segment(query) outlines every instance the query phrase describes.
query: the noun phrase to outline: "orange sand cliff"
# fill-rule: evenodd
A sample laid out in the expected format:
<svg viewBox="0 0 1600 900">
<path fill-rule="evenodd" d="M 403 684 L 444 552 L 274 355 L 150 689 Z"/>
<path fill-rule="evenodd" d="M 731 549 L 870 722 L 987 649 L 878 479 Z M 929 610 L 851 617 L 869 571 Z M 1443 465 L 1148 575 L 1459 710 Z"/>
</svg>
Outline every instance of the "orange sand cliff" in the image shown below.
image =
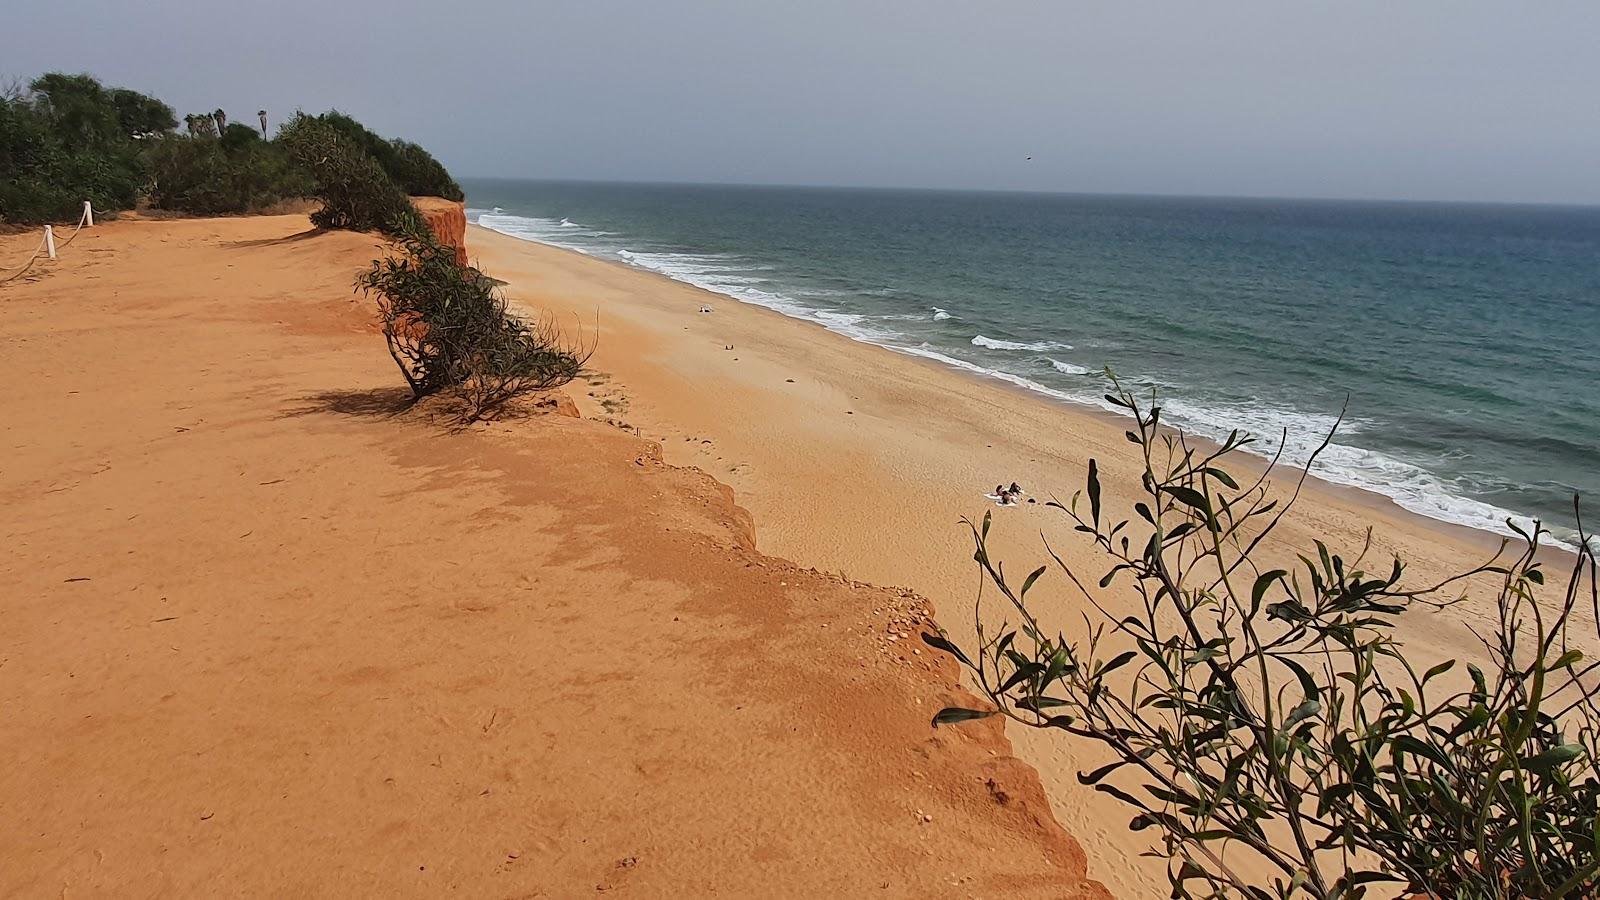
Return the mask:
<svg viewBox="0 0 1600 900">
<path fill-rule="evenodd" d="M 931 712 L 960 695 L 953 666 L 912 639 L 927 620 L 924 601 L 762 556 L 729 489 L 697 470 L 663 464 L 659 445 L 599 422 L 554 414 L 449 431 L 411 410 L 351 277 L 383 249 L 370 235 L 310 232 L 304 217 L 111 223 L 84 233 L 56 265 L 0 291 L 0 374 L 15 388 L 0 396 L 6 463 L 0 470 L 0 612 L 0 738 L 10 759 L 0 772 L 0 895 L 573 896 L 623 891 L 635 896 L 1107 897 L 1085 874 L 1083 851 L 1051 820 L 1039 781 L 991 722 L 930 730 Z"/>
<path fill-rule="evenodd" d="M 466 247 L 466 222 L 464 204 L 435 197 L 412 197 L 411 201 L 440 243 L 456 248 L 456 261 L 465 266 L 468 262 Z"/>
</svg>

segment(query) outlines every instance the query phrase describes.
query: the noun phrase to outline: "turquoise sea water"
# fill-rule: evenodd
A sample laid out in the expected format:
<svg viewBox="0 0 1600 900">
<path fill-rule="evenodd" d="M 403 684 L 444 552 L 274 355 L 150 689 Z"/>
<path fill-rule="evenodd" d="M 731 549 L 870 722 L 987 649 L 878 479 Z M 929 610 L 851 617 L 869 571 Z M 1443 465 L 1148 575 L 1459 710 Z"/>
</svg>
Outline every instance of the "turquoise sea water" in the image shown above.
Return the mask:
<svg viewBox="0 0 1600 900">
<path fill-rule="evenodd" d="M 1315 471 L 1328 480 L 1381 492 L 1416 513 L 1499 532 L 1506 516 L 1541 518 L 1567 541 L 1573 536 L 1572 494 L 1600 499 L 1600 208 L 468 180 L 469 219 L 505 233 L 621 261 L 823 325 L 848 336 L 1015 384 L 1062 401 L 1103 406 L 1104 379 L 1094 373 L 1108 366 L 1131 385 L 1154 386 L 1171 421 L 1213 438 L 1237 427 L 1263 439 L 1257 449 L 1270 453 L 1288 428 L 1288 460 L 1302 462 L 1349 398 L 1349 415 Z"/>
</svg>

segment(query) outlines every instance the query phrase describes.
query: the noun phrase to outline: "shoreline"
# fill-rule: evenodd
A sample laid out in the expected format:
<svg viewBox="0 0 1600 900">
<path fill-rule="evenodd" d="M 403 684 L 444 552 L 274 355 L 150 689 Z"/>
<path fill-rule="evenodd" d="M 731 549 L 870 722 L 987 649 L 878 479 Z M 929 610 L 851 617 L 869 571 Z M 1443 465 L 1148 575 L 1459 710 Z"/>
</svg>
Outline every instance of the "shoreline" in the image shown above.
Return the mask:
<svg viewBox="0 0 1600 900">
<path fill-rule="evenodd" d="M 1019 572 L 1047 562 L 1040 540 L 1048 540 L 1072 568 L 1096 578 L 1106 567 L 1059 516 L 1039 505 L 998 508 L 981 497 L 997 483 L 1019 482 L 1035 497 L 1070 496 L 1081 484 L 1089 457 L 1098 459 L 1107 509 L 1128 510 L 1137 489 L 1139 466 L 1123 436 L 1124 425 L 986 379 L 854 339 L 762 306 L 738 302 L 658 273 L 473 226 L 468 231 L 472 256 L 500 279 L 512 304 L 598 327 L 594 381 L 575 398 L 585 415 L 614 422 L 660 442 L 667 462 L 703 469 L 733 488 L 753 517 L 761 551 L 873 584 L 907 587 L 930 601 L 935 617 L 959 644 L 970 641 L 976 581 L 970 535 L 958 523 L 992 513 L 991 554 Z M 1431 584 L 1484 562 L 1500 542 L 1484 532 L 1411 514 L 1386 499 L 1309 479 L 1299 501 L 1260 556 L 1262 564 L 1294 570 L 1297 551 L 1320 539 L 1349 558 L 1372 528 L 1369 568 L 1386 570 L 1392 554 L 1406 558 L 1408 584 Z M 1119 897 L 1165 892 L 1164 870 L 1140 855 L 1155 845 L 1125 828 L 1130 815 L 1120 803 L 1077 783 L 1076 773 L 1105 761 L 1100 748 L 1025 729 L 1008 730 L 1019 757 L 1041 772 L 1057 820 L 1085 846 L 1091 873 Z M 1401 618 L 1397 633 L 1417 660 L 1471 657 L 1482 651 L 1473 632 L 1492 621 L 1479 583 L 1470 601 L 1437 613 L 1416 609 Z M 1085 608 L 1051 573 L 1033 590 L 1069 634 L 1081 629 Z M 1114 586 L 1104 598 L 1113 604 L 1133 601 Z M 708 299 L 723 300 L 710 315 L 697 312 Z M 1253 456 L 1240 455 L 1233 469 L 1255 465 Z M 1274 477 L 1277 492 L 1290 479 Z"/>
<path fill-rule="evenodd" d="M 855 344 L 873 348 L 919 365 L 936 368 L 1058 411 L 1068 417 L 1084 417 L 1119 432 L 1127 428 L 1127 417 L 1092 404 L 1029 387 L 975 365 L 972 369 L 901 348 L 861 338 L 833 328 L 820 321 L 704 287 L 643 266 L 528 237 L 514 235 L 469 221 L 468 230 L 544 247 L 705 294 L 709 298 L 735 303 L 745 308 L 762 310 L 787 320 L 809 326 Z M 1383 515 L 1408 521 L 1418 526 L 1436 528 L 1443 537 L 1477 545 L 1487 553 L 1498 547 L 1503 538 L 1515 547 L 1520 538 L 1472 525 L 1432 516 L 1409 509 L 1391 496 L 1373 488 L 1330 480 L 1314 472 L 1308 473 L 1307 485 Z M 1539 553 L 1571 558 L 1576 554 L 1573 549 L 1545 540 Z M 1253 472 L 1260 472 L 1271 460 L 1253 451 L 1241 451 Z M 1184 437 L 1199 446 L 1214 448 L 1219 446 L 1215 440 L 1183 429 Z M 1276 472 L 1298 474 L 1304 470 L 1302 466 L 1281 462 L 1274 467 Z"/>
</svg>

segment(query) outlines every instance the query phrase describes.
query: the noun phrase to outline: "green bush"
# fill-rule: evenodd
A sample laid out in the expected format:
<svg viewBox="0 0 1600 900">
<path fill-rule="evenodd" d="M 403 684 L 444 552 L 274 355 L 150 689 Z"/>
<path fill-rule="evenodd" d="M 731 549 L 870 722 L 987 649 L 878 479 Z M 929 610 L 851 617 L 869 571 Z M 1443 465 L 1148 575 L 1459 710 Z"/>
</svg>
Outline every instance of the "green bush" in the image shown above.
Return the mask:
<svg viewBox="0 0 1600 900">
<path fill-rule="evenodd" d="M 406 194 L 463 199 L 461 190 L 441 164 L 417 144 L 381 138 L 348 116 L 335 111 L 313 117 L 299 114 L 270 142 L 248 126 L 230 122 L 222 109 L 184 116 L 186 134 L 173 134 L 179 120 L 163 102 L 128 89 L 107 89 L 91 76 L 49 73 L 34 80 L 27 89 L 0 98 L 0 221 L 25 224 L 74 219 L 86 198 L 104 213 L 132 207 L 146 194 L 157 208 L 207 215 L 256 211 L 285 199 L 304 196 L 322 199 L 323 207 L 313 218 L 318 226 L 401 233 L 414 215 Z"/>
<path fill-rule="evenodd" d="M 254 128 L 238 123 L 230 123 L 223 129 L 220 139 L 223 149 L 230 153 L 235 153 L 242 149 L 265 143 L 260 133 Z"/>
<path fill-rule="evenodd" d="M 26 93 L 0 98 L 0 206 L 0 220 L 27 224 L 75 219 L 84 200 L 90 200 L 96 209 L 108 212 L 133 207 L 147 182 L 147 171 L 139 140 L 172 119 L 170 107 L 136 92 L 118 89 L 108 91 L 90 76 L 50 73 L 32 81 Z"/>
<path fill-rule="evenodd" d="M 109 91 L 110 99 L 116 111 L 120 129 L 123 134 L 136 139 L 164 134 L 177 127 L 177 119 L 171 107 L 161 101 L 131 90 L 117 88 Z"/>
<path fill-rule="evenodd" d="M 459 202 L 464 201 L 464 193 L 442 164 L 418 144 L 396 139 L 388 143 L 391 151 L 387 157 L 378 158 L 392 178 L 407 194 L 415 196 L 431 196 Z"/>
<path fill-rule="evenodd" d="M 588 351 L 565 341 L 556 325 L 547 319 L 531 326 L 511 315 L 494 281 L 477 270 L 457 263 L 454 248 L 442 245 L 418 222 L 401 237 L 404 255 L 376 261 L 357 281 L 359 287 L 378 297 L 382 324 L 389 351 L 416 398 L 446 392 L 461 400 L 463 422 L 494 416 L 515 396 L 555 388 L 576 378 L 588 359 Z"/>
<path fill-rule="evenodd" d="M 333 110 L 316 117 L 374 158 L 404 194 L 415 196 L 435 196 L 459 202 L 465 198 L 463 192 L 444 167 L 421 146 L 402 140 L 386 140 L 344 113 Z"/>
<path fill-rule="evenodd" d="M 1173 897 L 1359 898 L 1375 883 L 1410 897 L 1508 900 L 1527 897 L 1575 899 L 1600 897 L 1599 666 L 1578 647 L 1596 645 L 1596 561 L 1586 535 L 1563 589 L 1548 589 L 1536 553 L 1543 531 L 1521 531 L 1526 548 L 1438 584 L 1406 587 L 1399 558 L 1368 574 L 1361 554 L 1347 560 L 1318 541 L 1294 572 L 1270 566 L 1260 549 L 1298 497 L 1304 473 L 1286 498 L 1269 498 L 1265 473 L 1241 487 L 1223 467 L 1227 456 L 1250 441 L 1236 433 L 1219 448 L 1201 449 L 1159 424 L 1161 410 L 1119 390 L 1107 398 L 1132 414 L 1138 426 L 1126 436 L 1141 449 L 1145 467 L 1131 518 L 1107 515 L 1095 461 L 1089 463 L 1085 489 L 1066 505 L 1049 502 L 1106 560 L 1105 572 L 1080 573 L 1046 548 L 1072 591 L 1096 610 L 1076 639 L 1063 635 L 1029 594 L 1050 567 L 1040 566 L 1017 586 L 988 552 L 988 518 L 973 531 L 981 577 L 1001 596 L 1009 624 L 990 631 L 982 614 L 970 657 L 942 635 L 924 635 L 925 642 L 955 655 L 973 674 L 991 709 L 943 709 L 934 725 L 999 714 L 1027 726 L 1070 733 L 1108 748 L 1112 762 L 1079 778 L 1134 808 L 1133 830 L 1152 829 L 1162 837 Z M 1448 605 L 1462 581 L 1494 590 L 1494 611 L 1477 629 L 1484 648 L 1479 664 L 1448 659 L 1422 672 L 1393 633 L 1399 616 L 1411 607 Z M 1098 594 L 1119 581 L 1131 589 L 1133 604 L 1117 604 Z"/>
<path fill-rule="evenodd" d="M 312 185 L 311 196 L 321 201 L 322 207 L 310 217 L 318 227 L 357 230 L 377 230 L 392 234 L 401 234 L 418 226 L 418 218 L 406 195 L 397 187 L 379 163 L 358 144 L 322 118 L 298 114 L 281 129 L 277 138 L 292 159 L 307 175 Z"/>
<path fill-rule="evenodd" d="M 166 134 L 148 149 L 153 182 L 149 202 L 157 208 L 203 215 L 236 214 L 262 209 L 284 200 L 306 196 L 312 192 L 311 180 L 292 161 L 282 145 L 261 140 L 253 129 L 230 123 L 221 139 Z"/>
</svg>

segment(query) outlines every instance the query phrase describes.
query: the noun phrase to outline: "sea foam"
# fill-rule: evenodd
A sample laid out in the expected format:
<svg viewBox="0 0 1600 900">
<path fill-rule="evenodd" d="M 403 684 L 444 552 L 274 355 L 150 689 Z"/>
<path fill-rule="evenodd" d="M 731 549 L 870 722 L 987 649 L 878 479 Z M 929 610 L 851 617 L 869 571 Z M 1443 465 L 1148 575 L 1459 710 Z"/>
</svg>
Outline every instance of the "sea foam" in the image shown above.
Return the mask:
<svg viewBox="0 0 1600 900">
<path fill-rule="evenodd" d="M 970 340 L 972 345 L 997 350 L 1039 352 L 1058 350 L 1072 349 L 1071 345 L 1053 341 L 1021 342 L 989 338 L 979 333 Z"/>
<path fill-rule="evenodd" d="M 1085 375 L 1093 371 L 1085 367 L 1066 362 L 1052 358 L 1046 357 L 1046 360 L 1054 370 L 1063 374 L 1072 375 Z"/>
</svg>

